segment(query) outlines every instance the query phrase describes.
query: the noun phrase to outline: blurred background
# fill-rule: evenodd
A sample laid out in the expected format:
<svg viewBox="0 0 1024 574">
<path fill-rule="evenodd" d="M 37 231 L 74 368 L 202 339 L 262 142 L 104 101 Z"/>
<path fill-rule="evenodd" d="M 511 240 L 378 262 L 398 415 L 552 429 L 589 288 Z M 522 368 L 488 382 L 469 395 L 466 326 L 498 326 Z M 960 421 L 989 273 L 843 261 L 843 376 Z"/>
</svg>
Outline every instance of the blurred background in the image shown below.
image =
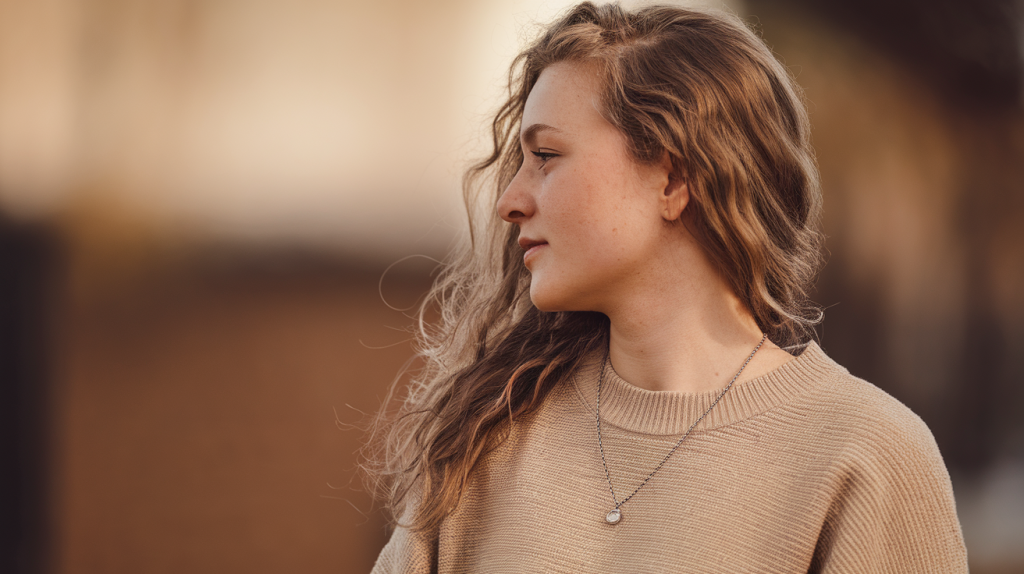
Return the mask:
<svg viewBox="0 0 1024 574">
<path fill-rule="evenodd" d="M 375 409 L 410 351 L 406 313 L 430 284 L 431 258 L 441 258 L 463 227 L 458 187 L 461 170 L 480 153 L 487 115 L 497 104 L 508 64 L 521 44 L 570 2 L 498 0 L 0 0 L 0 571 L 16 573 L 367 572 L 387 537 L 383 516 L 359 484 L 355 454 L 363 437 L 356 427 Z M 806 89 L 824 186 L 828 259 L 815 298 L 827 308 L 820 341 L 830 356 L 911 406 L 932 428 L 950 470 L 974 573 L 1024 573 L 1024 10 L 1016 0 L 745 0 L 727 4 L 760 31 Z"/>
</svg>

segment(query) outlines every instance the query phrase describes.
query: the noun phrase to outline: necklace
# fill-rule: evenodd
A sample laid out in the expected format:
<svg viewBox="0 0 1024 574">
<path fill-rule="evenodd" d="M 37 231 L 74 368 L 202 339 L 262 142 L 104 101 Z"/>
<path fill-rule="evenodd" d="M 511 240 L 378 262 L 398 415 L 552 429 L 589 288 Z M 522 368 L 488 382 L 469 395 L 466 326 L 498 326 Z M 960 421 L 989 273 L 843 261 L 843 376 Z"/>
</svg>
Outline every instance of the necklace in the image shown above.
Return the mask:
<svg viewBox="0 0 1024 574">
<path fill-rule="evenodd" d="M 686 431 L 661 461 L 647 476 L 633 492 L 620 501 L 616 497 L 610 476 L 602 441 L 601 430 L 600 407 L 601 388 L 606 365 L 608 361 L 606 357 L 598 379 L 596 416 L 597 422 L 597 432 L 602 462 L 615 508 L 608 512 L 605 518 L 607 523 L 614 525 L 620 522 L 622 518 L 621 506 L 637 494 L 669 459 L 693 429 L 717 404 L 735 382 L 750 361 L 766 340 L 767 335 L 763 334 L 761 341 L 757 345 L 730 382 L 707 409 Z"/>
</svg>

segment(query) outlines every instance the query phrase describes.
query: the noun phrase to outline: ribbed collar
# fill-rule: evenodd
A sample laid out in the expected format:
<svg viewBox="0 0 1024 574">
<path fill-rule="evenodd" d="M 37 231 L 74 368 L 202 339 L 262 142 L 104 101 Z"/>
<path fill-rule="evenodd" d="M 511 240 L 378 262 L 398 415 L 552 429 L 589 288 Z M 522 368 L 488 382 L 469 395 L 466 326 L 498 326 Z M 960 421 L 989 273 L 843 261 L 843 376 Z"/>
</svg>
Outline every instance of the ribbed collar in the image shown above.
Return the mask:
<svg viewBox="0 0 1024 574">
<path fill-rule="evenodd" d="M 697 393 L 644 390 L 624 381 L 615 371 L 608 360 L 601 390 L 601 424 L 609 424 L 634 432 L 657 435 L 681 434 L 706 411 L 720 393 L 721 389 Z M 751 380 L 735 384 L 704 419 L 695 430 L 711 429 L 741 421 L 780 405 L 846 371 L 826 355 L 815 342 L 811 341 L 801 354 L 771 372 Z M 591 412 L 595 412 L 598 379 L 603 351 L 590 356 L 571 378 L 579 397 Z"/>
</svg>

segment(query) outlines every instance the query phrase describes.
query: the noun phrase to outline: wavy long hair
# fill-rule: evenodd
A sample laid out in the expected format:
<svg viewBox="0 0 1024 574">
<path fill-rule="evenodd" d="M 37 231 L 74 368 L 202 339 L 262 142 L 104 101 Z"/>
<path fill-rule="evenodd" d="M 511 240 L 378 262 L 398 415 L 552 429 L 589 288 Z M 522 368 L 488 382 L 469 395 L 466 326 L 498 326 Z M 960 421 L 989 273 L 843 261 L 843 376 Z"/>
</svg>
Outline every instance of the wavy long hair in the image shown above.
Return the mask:
<svg viewBox="0 0 1024 574">
<path fill-rule="evenodd" d="M 639 163 L 656 162 L 668 154 L 675 172 L 687 182 L 691 195 L 683 220 L 766 334 L 781 347 L 806 342 L 822 313 L 809 299 L 808 290 L 820 264 L 820 187 L 809 136 L 809 123 L 798 87 L 763 42 L 736 17 L 657 5 L 630 12 L 616 5 L 597 6 L 586 1 L 567 11 L 514 60 L 509 73 L 508 96 L 491 124 L 492 152 L 466 172 L 463 191 L 470 222 L 469 240 L 448 258 L 420 310 L 416 352 L 422 362 L 397 410 L 382 410 L 374 424 L 366 457 L 371 483 L 385 496 L 394 516 L 415 531 L 436 529 L 459 501 L 483 455 L 500 443 L 513 422 L 535 410 L 551 389 L 577 368 L 587 355 L 606 344 L 608 318 L 593 312 L 539 312 L 528 299 L 530 277 L 517 242 L 517 227 L 498 218 L 495 204 L 524 161 L 519 135 L 525 102 L 545 67 L 557 62 L 594 63 L 601 74 L 603 115 L 625 135 L 630 155 Z"/>
</svg>

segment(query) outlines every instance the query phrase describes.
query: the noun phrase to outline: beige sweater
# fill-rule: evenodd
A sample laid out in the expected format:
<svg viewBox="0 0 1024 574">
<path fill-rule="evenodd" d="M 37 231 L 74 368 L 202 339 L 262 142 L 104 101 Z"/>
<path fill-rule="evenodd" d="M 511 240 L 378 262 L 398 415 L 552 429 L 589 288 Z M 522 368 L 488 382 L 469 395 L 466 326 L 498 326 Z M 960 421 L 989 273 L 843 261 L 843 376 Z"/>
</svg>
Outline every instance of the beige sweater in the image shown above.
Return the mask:
<svg viewBox="0 0 1024 574">
<path fill-rule="evenodd" d="M 734 386 L 639 493 L 622 506 L 622 520 L 614 526 L 605 522 L 605 514 L 614 507 L 598 449 L 595 417 L 596 385 L 601 359 L 594 356 L 572 379 L 555 388 L 538 411 L 516 423 L 508 441 L 485 458 L 462 502 L 434 535 L 413 534 L 400 526 L 380 555 L 373 573 L 640 572 L 734 573 L 753 572 L 943 573 L 967 571 L 966 555 L 947 471 L 930 431 L 919 417 L 877 387 L 852 376 L 812 342 L 798 357 L 765 376 Z M 720 392 L 693 394 L 645 391 L 622 380 L 608 365 L 602 389 L 602 435 L 611 478 L 620 499 L 632 492 Z"/>
</svg>

